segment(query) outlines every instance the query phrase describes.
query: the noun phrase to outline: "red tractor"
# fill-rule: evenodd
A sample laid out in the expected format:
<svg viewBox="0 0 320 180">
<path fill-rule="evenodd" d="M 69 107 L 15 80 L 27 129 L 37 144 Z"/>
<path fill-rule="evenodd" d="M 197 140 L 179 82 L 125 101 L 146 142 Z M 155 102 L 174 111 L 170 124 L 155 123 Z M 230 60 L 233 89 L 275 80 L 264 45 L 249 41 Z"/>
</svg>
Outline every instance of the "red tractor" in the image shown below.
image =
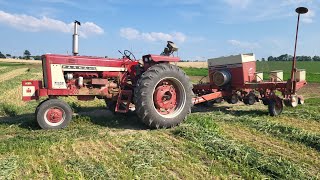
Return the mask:
<svg viewBox="0 0 320 180">
<path fill-rule="evenodd" d="M 73 40 L 73 56 L 47 54 L 42 56 L 43 81 L 35 80 L 26 80 L 22 82 L 23 96 L 23 101 L 38 100 L 42 97 L 49 97 L 40 103 L 35 112 L 37 121 L 42 129 L 58 129 L 66 127 L 72 118 L 72 108 L 57 97 L 75 96 L 82 101 L 90 101 L 96 98 L 105 100 L 109 109 L 116 113 L 128 113 L 130 105 L 134 104 L 137 115 L 145 124 L 152 128 L 165 128 L 175 126 L 182 122 L 191 111 L 192 105 L 207 102 L 225 100 L 233 104 L 241 100 L 246 104 L 251 105 L 260 100 L 269 107 L 270 114 L 274 116 L 281 114 L 283 107 L 283 99 L 286 105 L 296 106 L 298 102 L 303 103 L 303 98 L 296 95 L 296 90 L 302 87 L 306 84 L 304 71 L 299 74 L 296 68 L 296 56 L 294 56 L 291 79 L 284 81 L 277 74 L 269 81 L 263 81 L 260 73 L 256 72 L 256 61 L 253 54 L 248 54 L 208 60 L 210 83 L 191 86 L 189 79 L 181 69 L 169 63 L 178 62 L 179 58 L 171 55 L 179 49 L 170 40 L 161 55 L 145 55 L 139 62 L 130 51 L 125 50 L 119 59 L 78 56 L 78 30 L 79 22 L 75 21 Z M 299 17 L 309 10 L 305 8 L 298 8 Z M 281 92 L 284 98 L 278 96 L 276 91 Z"/>
<path fill-rule="evenodd" d="M 72 109 L 68 104 L 57 98 L 60 97 L 75 96 L 82 101 L 90 101 L 96 98 L 105 100 L 109 109 L 117 113 L 128 113 L 130 104 L 135 104 L 136 113 L 144 123 L 153 128 L 171 127 L 180 123 L 191 111 L 193 93 L 191 83 L 183 71 L 176 66 L 169 64 L 172 62 L 177 62 L 181 59 L 171 56 L 174 52 L 178 50 L 174 43 L 169 41 L 167 46 L 161 55 L 147 55 L 143 56 L 141 61 L 136 60 L 134 55 L 130 51 L 125 50 L 122 58 L 118 59 L 81 56 L 77 56 L 78 52 L 78 30 L 79 22 L 75 20 L 75 25 L 73 39 L 73 56 L 47 54 L 42 56 L 43 82 L 38 80 L 26 80 L 22 82 L 23 90 L 23 101 L 37 100 L 41 97 L 49 97 L 40 103 L 35 112 L 37 121 L 41 128 L 46 129 L 58 129 L 66 127 L 72 118 Z"/>
</svg>

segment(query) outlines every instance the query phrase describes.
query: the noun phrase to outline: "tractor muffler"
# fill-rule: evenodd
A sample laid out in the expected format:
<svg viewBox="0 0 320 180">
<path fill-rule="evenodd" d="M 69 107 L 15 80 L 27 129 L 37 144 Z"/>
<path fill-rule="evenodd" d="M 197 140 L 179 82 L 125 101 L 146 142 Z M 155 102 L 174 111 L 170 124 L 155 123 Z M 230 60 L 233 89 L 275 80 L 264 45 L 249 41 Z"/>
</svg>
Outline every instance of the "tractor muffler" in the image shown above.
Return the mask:
<svg viewBox="0 0 320 180">
<path fill-rule="evenodd" d="M 78 26 L 81 26 L 81 23 L 79 21 L 75 20 L 74 24 L 74 28 L 73 41 L 73 55 L 76 56 L 80 53 L 78 51 L 79 49 L 79 39 L 78 30 Z"/>
</svg>

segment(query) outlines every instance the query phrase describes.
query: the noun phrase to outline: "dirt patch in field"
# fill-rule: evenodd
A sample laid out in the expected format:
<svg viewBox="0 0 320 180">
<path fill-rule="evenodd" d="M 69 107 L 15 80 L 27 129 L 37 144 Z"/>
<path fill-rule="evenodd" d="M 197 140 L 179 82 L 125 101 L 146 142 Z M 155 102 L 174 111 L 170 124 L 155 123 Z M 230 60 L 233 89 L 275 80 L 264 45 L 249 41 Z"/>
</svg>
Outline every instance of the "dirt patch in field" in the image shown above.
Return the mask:
<svg viewBox="0 0 320 180">
<path fill-rule="evenodd" d="M 189 67 L 196 68 L 208 68 L 208 63 L 206 62 L 176 62 L 178 63 L 173 63 L 176 65 L 180 67 L 184 67 L 189 68 Z"/>
<path fill-rule="evenodd" d="M 299 91 L 298 90 L 298 94 L 304 95 L 305 98 L 320 98 L 320 83 L 308 83 L 310 84 L 306 84 L 308 85 L 304 87 Z"/>
<path fill-rule="evenodd" d="M 28 69 L 29 68 L 19 68 L 21 69 L 17 69 L 13 71 L 11 71 L 7 73 L 1 75 L 0 78 L 0 83 L 4 81 L 9 80 L 15 78 L 15 77 L 25 73 Z"/>
</svg>

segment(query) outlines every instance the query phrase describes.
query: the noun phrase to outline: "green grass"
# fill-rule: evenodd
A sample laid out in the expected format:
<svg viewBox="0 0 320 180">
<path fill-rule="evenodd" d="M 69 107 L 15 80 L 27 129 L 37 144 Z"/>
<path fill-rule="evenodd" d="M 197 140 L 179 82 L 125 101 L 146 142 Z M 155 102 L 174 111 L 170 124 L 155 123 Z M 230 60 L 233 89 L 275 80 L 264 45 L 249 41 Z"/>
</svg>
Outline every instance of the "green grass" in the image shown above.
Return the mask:
<svg viewBox="0 0 320 180">
<path fill-rule="evenodd" d="M 296 178 L 300 179 L 309 177 L 303 172 L 303 168 L 296 164 L 291 163 L 291 162 L 276 156 L 266 156 L 259 152 L 254 148 L 239 144 L 231 140 L 223 138 L 216 129 L 219 127 L 211 120 L 215 117 L 209 116 L 199 116 L 194 118 L 193 118 L 186 123 L 175 130 L 175 134 L 192 142 L 196 142 L 195 145 L 207 152 L 210 157 L 217 159 L 223 159 L 227 167 L 237 170 L 240 176 L 248 179 L 259 178 L 278 178 L 276 179 Z"/>
<path fill-rule="evenodd" d="M 0 62 L 0 67 L 8 66 L 9 67 L 24 66 L 28 64 L 22 63 L 14 63 L 4 62 Z"/>
<path fill-rule="evenodd" d="M 257 71 L 262 72 L 264 72 L 264 78 L 267 79 L 268 77 L 269 72 L 275 70 L 283 70 L 284 72 L 284 80 L 289 79 L 290 77 L 292 62 L 257 62 Z M 297 65 L 298 69 L 306 69 L 307 73 L 307 81 L 313 83 L 320 83 L 320 62 L 298 62 Z M 208 74 L 208 69 L 206 68 L 182 68 L 186 73 L 187 75 L 192 76 L 207 76 Z"/>
<path fill-rule="evenodd" d="M 208 74 L 208 69 L 206 68 L 182 68 L 188 76 L 207 76 Z"/>
<path fill-rule="evenodd" d="M 285 120 L 277 124 L 277 120 L 292 119 L 305 125 L 320 129 L 319 108 L 320 98 L 307 99 L 305 105 L 297 108 L 285 108 L 284 114 L 278 117 L 270 117 L 267 113 L 267 108 L 261 105 L 249 106 L 229 105 L 225 103 L 211 107 L 196 107 L 185 122 L 178 127 L 170 129 L 150 130 L 142 124 L 135 114 L 96 116 L 100 114 L 92 111 L 96 109 L 103 111 L 105 106 L 103 101 L 85 102 L 80 102 L 73 98 L 61 98 L 69 103 L 77 113 L 84 113 L 79 115 L 74 115 L 72 121 L 67 128 L 55 131 L 40 130 L 33 113 L 39 102 L 34 101 L 22 104 L 20 99 L 13 90 L 19 90 L 22 79 L 34 79 L 41 70 L 40 66 L 28 65 L 30 71 L 0 84 L 0 97 L 10 96 L 13 101 L 5 101 L 0 98 L 0 179 L 163 179 L 320 179 L 320 153 L 319 132 L 315 132 L 298 124 L 294 126 L 287 124 Z M 225 127 L 234 127 L 232 135 Z M 19 64 L 18 68 L 27 67 Z M 194 69 L 192 73 L 199 73 Z M 241 133 L 249 131 L 249 134 Z"/>
<path fill-rule="evenodd" d="M 283 70 L 284 72 L 284 80 L 289 79 L 291 74 L 290 75 L 292 64 L 292 62 L 257 62 L 257 71 L 261 71 L 265 73 L 267 76 L 268 72 L 275 70 Z M 319 83 L 320 81 L 320 62 L 297 62 L 297 68 L 300 69 L 305 69 L 307 72 L 307 80 L 308 82 Z"/>
</svg>

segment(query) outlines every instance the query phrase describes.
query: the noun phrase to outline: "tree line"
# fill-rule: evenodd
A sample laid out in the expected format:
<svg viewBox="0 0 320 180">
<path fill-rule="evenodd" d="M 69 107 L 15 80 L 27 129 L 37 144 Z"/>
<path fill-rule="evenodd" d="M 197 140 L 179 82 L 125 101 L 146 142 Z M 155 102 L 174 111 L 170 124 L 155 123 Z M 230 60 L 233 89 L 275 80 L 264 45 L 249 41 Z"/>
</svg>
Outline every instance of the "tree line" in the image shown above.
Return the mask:
<svg viewBox="0 0 320 180">
<path fill-rule="evenodd" d="M 0 58 L 6 58 L 19 59 L 34 60 L 41 60 L 41 56 L 35 55 L 37 56 L 32 56 L 29 50 L 25 50 L 23 53 L 23 56 L 13 56 L 10 54 L 3 54 L 0 50 Z"/>
<path fill-rule="evenodd" d="M 292 55 L 284 54 L 285 55 L 281 55 L 277 57 L 269 56 L 267 59 L 267 61 L 291 61 L 293 60 L 293 56 Z M 314 57 L 308 56 L 298 56 L 296 57 L 297 61 L 320 61 L 320 56 L 312 56 Z M 266 59 L 264 58 L 262 58 L 261 61 L 266 61 Z"/>
</svg>

